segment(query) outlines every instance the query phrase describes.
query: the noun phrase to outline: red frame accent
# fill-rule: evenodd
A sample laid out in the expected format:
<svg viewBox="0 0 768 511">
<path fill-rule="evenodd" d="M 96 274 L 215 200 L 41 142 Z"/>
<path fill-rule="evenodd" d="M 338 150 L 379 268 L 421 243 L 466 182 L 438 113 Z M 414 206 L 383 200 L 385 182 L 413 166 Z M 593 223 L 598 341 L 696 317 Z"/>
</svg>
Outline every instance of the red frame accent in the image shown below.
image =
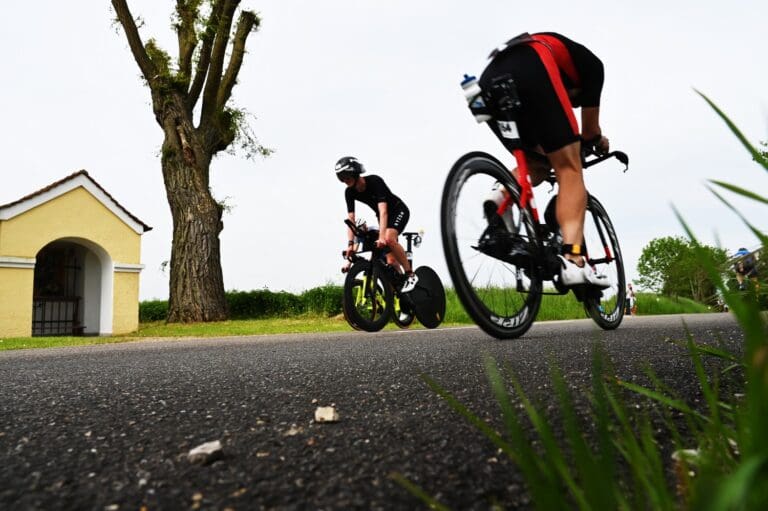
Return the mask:
<svg viewBox="0 0 768 511">
<path fill-rule="evenodd" d="M 533 190 L 524 150 L 518 147 L 512 151 L 517 163 L 518 175 L 518 183 L 520 187 L 520 197 L 519 204 L 522 210 L 530 205 L 534 220 L 538 225 L 539 221 L 539 215 L 534 199 Z M 507 196 L 498 207 L 497 214 L 502 215 L 511 204 L 511 197 Z"/>
</svg>

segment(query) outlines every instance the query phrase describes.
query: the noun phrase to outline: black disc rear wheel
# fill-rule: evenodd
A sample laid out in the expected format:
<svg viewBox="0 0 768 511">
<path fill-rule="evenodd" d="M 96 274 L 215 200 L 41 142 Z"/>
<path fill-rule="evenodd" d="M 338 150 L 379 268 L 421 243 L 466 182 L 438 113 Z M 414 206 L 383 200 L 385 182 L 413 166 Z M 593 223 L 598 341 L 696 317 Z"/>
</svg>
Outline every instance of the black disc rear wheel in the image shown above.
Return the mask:
<svg viewBox="0 0 768 511">
<path fill-rule="evenodd" d="M 407 294 L 416 316 L 420 323 L 430 329 L 437 328 L 444 320 L 446 308 L 446 297 L 444 288 L 441 281 L 435 271 L 427 266 L 421 266 L 414 271 L 418 277 L 418 281 L 415 288 L 411 292 Z"/>
</svg>

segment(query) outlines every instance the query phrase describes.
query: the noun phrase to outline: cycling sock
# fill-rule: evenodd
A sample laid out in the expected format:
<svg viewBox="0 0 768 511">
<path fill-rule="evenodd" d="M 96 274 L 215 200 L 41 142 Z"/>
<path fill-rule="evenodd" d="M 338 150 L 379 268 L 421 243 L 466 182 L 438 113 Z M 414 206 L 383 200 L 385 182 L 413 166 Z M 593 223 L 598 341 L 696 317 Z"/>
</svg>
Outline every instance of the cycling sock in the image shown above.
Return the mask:
<svg viewBox="0 0 768 511">
<path fill-rule="evenodd" d="M 562 247 L 561 252 L 563 256 L 567 255 L 580 256 L 580 261 L 568 259 L 572 263 L 581 268 L 585 266 L 582 247 L 580 244 L 563 244 Z M 581 262 L 581 264 L 578 263 Z"/>
<path fill-rule="evenodd" d="M 563 244 L 562 246 L 561 253 L 564 255 L 568 254 L 582 256 L 583 254 L 582 246 L 579 244 Z"/>
</svg>

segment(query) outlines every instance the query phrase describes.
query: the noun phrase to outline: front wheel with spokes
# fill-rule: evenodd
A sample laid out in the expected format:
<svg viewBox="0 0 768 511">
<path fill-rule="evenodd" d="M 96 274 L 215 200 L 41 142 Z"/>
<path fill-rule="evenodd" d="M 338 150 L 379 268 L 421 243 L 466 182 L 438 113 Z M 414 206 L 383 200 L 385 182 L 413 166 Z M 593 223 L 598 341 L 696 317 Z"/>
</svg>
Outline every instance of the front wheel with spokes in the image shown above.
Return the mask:
<svg viewBox="0 0 768 511">
<path fill-rule="evenodd" d="M 616 233 L 606 211 L 600 202 L 590 195 L 588 199 L 587 212 L 584 225 L 584 236 L 587 253 L 587 262 L 594 267 L 596 272 L 606 276 L 611 285 L 606 289 L 589 291 L 584 300 L 584 306 L 587 313 L 600 327 L 606 330 L 616 329 L 622 322 L 626 300 L 626 287 L 623 260 Z"/>
<path fill-rule="evenodd" d="M 540 251 L 533 218 L 529 209 L 519 207 L 519 187 L 511 174 L 500 161 L 485 153 L 475 151 L 460 158 L 451 169 L 444 188 L 441 207 L 442 241 L 449 271 L 457 294 L 467 312 L 485 332 L 499 339 L 518 338 L 529 329 L 535 318 L 541 302 L 542 281 L 535 263 Z M 493 210 L 488 200 L 494 190 L 511 196 L 512 202 L 506 213 L 491 226 L 486 212 Z"/>
<path fill-rule="evenodd" d="M 356 262 L 349 270 L 345 280 L 343 292 L 343 308 L 345 317 L 353 328 L 371 332 L 379 331 L 385 326 L 391 315 L 391 306 L 393 302 L 392 291 L 376 264 L 366 260 Z"/>
</svg>

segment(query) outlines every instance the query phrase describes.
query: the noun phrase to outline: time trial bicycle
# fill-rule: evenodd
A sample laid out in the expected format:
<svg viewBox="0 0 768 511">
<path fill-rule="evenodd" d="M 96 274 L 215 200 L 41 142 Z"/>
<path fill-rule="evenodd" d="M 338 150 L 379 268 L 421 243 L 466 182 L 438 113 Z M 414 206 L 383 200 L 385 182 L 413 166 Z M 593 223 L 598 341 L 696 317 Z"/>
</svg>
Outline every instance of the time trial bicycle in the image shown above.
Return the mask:
<svg viewBox="0 0 768 511">
<path fill-rule="evenodd" d="M 542 223 L 536 208 L 523 150 L 513 151 L 518 164 L 519 182 L 502 162 L 487 153 L 473 152 L 462 156 L 451 168 L 443 191 L 441 209 L 442 240 L 448 267 L 457 295 L 469 315 L 485 332 L 499 339 L 517 338 L 528 331 L 537 315 L 544 294 L 564 295 L 572 290 L 588 315 L 603 329 L 610 330 L 619 327 L 623 317 L 626 297 L 624 266 L 617 234 L 605 209 L 593 195 L 588 194 L 583 243 L 585 262 L 609 279 L 610 287 L 602 289 L 589 285 L 566 287 L 560 280 L 562 239 L 555 215 L 556 195 L 548 202 Z M 620 150 L 602 154 L 594 147 L 583 144 L 582 159 L 584 169 L 614 157 L 628 168 L 628 156 Z M 505 199 L 499 204 L 493 202 L 489 212 L 488 194 L 495 186 Z M 489 223 L 489 215 L 495 212 L 501 216 L 504 225 Z M 545 179 L 554 187 L 556 183 L 554 170 Z M 552 282 L 552 287 L 545 287 L 544 282 Z"/>
<path fill-rule="evenodd" d="M 358 242 L 358 248 L 349 258 L 351 265 L 347 270 L 343 290 L 343 311 L 345 319 L 355 329 L 373 332 L 381 330 L 391 318 L 399 328 L 408 328 L 416 317 L 426 328 L 436 328 L 444 320 L 446 305 L 445 290 L 437 274 L 427 266 L 420 266 L 414 270 L 418 278 L 417 286 L 409 293 L 401 293 L 400 289 L 406 277 L 386 262 L 385 254 L 387 249 L 377 247 L 378 230 L 361 228 L 347 218 L 345 222 Z M 414 232 L 405 232 L 401 234 L 406 240 L 406 255 L 413 266 L 413 249 L 419 246 L 422 240 L 421 234 Z"/>
</svg>

